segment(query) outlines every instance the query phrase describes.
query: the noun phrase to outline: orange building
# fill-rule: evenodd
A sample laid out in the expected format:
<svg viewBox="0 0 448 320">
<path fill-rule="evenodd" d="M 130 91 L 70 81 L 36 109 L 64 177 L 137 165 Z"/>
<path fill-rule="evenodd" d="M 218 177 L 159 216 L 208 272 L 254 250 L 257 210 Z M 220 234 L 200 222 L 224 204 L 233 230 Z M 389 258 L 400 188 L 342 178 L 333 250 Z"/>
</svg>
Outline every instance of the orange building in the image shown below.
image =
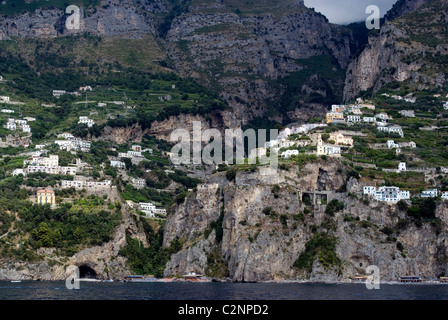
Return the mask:
<svg viewBox="0 0 448 320">
<path fill-rule="evenodd" d="M 37 193 L 37 203 L 42 205 L 49 204 L 53 207 L 55 207 L 56 202 L 55 199 L 55 192 L 52 190 L 46 189 L 42 189 L 44 190 L 38 190 Z"/>
</svg>

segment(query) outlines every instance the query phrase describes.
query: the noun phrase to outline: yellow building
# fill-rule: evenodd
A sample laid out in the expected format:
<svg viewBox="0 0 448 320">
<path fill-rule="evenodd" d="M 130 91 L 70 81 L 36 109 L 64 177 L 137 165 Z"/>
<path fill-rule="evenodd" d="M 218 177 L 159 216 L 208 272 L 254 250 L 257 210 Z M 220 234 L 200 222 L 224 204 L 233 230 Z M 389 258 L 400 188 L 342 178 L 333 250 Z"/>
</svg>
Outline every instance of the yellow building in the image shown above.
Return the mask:
<svg viewBox="0 0 448 320">
<path fill-rule="evenodd" d="M 330 135 L 329 140 L 331 140 L 335 141 L 335 144 L 338 145 L 342 145 L 353 146 L 353 138 L 344 136 L 342 133 L 336 132 L 331 132 Z"/>
<path fill-rule="evenodd" d="M 343 113 L 334 112 L 330 112 L 326 114 L 326 119 L 327 123 L 340 122 L 344 122 L 345 120 Z"/>
<path fill-rule="evenodd" d="M 53 190 L 45 189 L 41 190 L 38 190 L 37 193 L 37 203 L 42 205 L 49 204 L 53 207 L 55 207 L 56 202 L 55 199 L 55 194 Z"/>
</svg>

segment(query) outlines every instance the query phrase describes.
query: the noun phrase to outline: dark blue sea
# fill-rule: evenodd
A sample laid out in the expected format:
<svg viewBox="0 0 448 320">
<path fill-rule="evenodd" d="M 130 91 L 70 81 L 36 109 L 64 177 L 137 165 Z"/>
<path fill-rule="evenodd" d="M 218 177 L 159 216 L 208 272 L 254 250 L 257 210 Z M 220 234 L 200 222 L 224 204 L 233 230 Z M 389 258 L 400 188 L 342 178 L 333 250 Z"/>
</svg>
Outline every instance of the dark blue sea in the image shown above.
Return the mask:
<svg viewBox="0 0 448 320">
<path fill-rule="evenodd" d="M 364 284 L 315 284 L 293 283 L 124 283 L 120 282 L 106 283 L 94 283 L 80 282 L 80 289 L 71 290 L 67 289 L 63 281 L 50 282 L 44 281 L 23 281 L 19 283 L 13 283 L 6 281 L 0 281 L 0 300 L 192 300 L 326 300 L 448 300 L 448 284 L 381 284 L 379 290 L 368 290 Z"/>
</svg>

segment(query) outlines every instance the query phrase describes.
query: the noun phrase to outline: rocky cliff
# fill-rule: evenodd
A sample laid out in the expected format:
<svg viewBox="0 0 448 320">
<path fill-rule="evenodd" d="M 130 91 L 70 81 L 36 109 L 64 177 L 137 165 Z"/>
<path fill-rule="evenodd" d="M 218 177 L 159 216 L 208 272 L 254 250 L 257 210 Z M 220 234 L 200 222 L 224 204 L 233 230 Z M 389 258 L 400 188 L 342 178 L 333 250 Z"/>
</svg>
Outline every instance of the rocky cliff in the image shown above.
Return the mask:
<svg viewBox="0 0 448 320">
<path fill-rule="evenodd" d="M 352 177 L 347 185 L 342 164 L 338 160 L 324 161 L 306 164 L 300 171 L 296 165 L 273 176 L 263 176 L 258 172 L 238 172 L 235 181 L 228 181 L 224 175 L 218 174 L 210 177 L 208 189 L 200 189 L 191 194 L 184 203 L 177 207 L 166 223 L 164 246 L 168 246 L 174 239 L 180 239 L 184 249 L 173 255 L 165 270 L 166 276 L 194 272 L 222 278 L 227 277 L 234 281 L 260 281 L 294 279 L 305 279 L 315 281 L 343 281 L 352 276 L 364 274 L 367 266 L 376 265 L 380 268 L 382 280 L 396 280 L 398 276 L 413 274 L 430 277 L 436 277 L 446 272 L 447 245 L 444 240 L 448 230 L 446 203 L 438 207 L 437 216 L 442 220 L 442 227 L 438 231 L 428 223 L 419 228 L 411 224 L 403 227 L 399 222 L 407 217 L 395 206 L 362 198 L 360 185 Z M 327 209 L 331 200 L 342 201 L 345 205 L 343 210 L 333 213 Z M 339 192 L 345 184 L 351 194 Z M 389 228 L 393 234 L 386 235 Z"/>
<path fill-rule="evenodd" d="M 302 81 L 295 84 L 302 95 L 295 107 L 307 107 L 306 97 L 313 94 L 330 95 L 326 90 L 319 92 L 322 82 L 329 84 L 330 88 L 336 92 L 342 89 L 342 83 L 325 81 L 325 77 L 312 71 L 307 74 L 309 59 L 318 56 L 330 56 L 334 61 L 330 68 L 340 68 L 345 69 L 352 54 L 350 49 L 353 40 L 349 32 L 338 26 L 331 25 L 325 17 L 305 7 L 301 4 L 286 2 L 285 6 L 278 8 L 279 2 L 275 0 L 269 9 L 255 3 L 252 11 L 231 10 L 231 1 L 218 2 L 210 9 L 204 10 L 205 1 L 197 6 L 190 6 L 189 11 L 174 19 L 165 39 L 168 55 L 179 72 L 183 75 L 201 79 L 219 91 L 232 107 L 233 111 L 224 117 L 228 126 L 233 126 L 237 120 L 244 124 L 251 119 L 262 116 L 272 111 L 272 102 L 278 102 L 287 89 L 284 85 L 279 87 L 277 81 L 291 74 L 302 74 Z M 296 120 L 304 120 L 295 118 L 293 113 L 288 115 Z"/>
<path fill-rule="evenodd" d="M 385 86 L 394 89 L 406 87 L 408 91 L 427 89 L 440 89 L 446 85 L 446 65 L 443 59 L 447 49 L 446 43 L 445 26 L 448 20 L 446 15 L 447 1 L 434 1 L 400 1 L 390 14 L 389 18 L 400 16 L 396 19 L 385 23 L 381 28 L 370 33 L 368 44 L 360 54 L 351 61 L 347 69 L 344 92 L 344 100 L 348 101 L 356 97 L 362 92 L 370 91 L 375 93 Z"/>
<path fill-rule="evenodd" d="M 34 11 L 4 17 L 0 23 L 0 39 L 10 39 L 16 37 L 27 39 L 48 39 L 86 33 L 104 38 L 123 38 L 150 41 L 152 46 L 161 52 L 161 61 L 167 56 L 169 66 L 180 75 L 197 79 L 220 94 L 232 106 L 232 111 L 222 111 L 223 125 L 230 127 L 242 126 L 255 118 L 268 114 L 272 120 L 279 121 L 288 117 L 295 121 L 305 121 L 308 114 L 299 111 L 309 109 L 325 110 L 326 106 L 322 100 L 340 100 L 343 87 L 343 74 L 356 47 L 356 42 L 348 29 L 329 23 L 324 16 L 305 7 L 302 1 L 260 1 L 248 4 L 234 1 L 193 0 L 172 2 L 162 0 L 152 1 L 115 0 L 102 2 L 96 7 L 81 7 L 80 29 L 72 30 L 66 28 L 66 22 L 71 16 L 61 8 L 50 7 L 51 3 Z M 158 60 L 148 54 L 148 60 Z"/>
</svg>

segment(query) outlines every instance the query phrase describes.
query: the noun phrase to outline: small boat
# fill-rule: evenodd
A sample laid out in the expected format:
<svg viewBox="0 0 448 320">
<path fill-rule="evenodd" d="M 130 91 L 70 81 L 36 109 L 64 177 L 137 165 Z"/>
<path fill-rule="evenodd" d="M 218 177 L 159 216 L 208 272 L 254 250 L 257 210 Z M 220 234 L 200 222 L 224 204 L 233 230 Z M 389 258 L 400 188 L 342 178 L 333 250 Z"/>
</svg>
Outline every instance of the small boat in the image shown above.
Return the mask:
<svg viewBox="0 0 448 320">
<path fill-rule="evenodd" d="M 11 280 L 11 283 L 21 283 L 21 280 Z"/>
<path fill-rule="evenodd" d="M 404 283 L 418 283 L 423 282 L 423 279 L 421 277 L 417 276 L 403 276 L 399 278 L 399 282 Z"/>
</svg>

